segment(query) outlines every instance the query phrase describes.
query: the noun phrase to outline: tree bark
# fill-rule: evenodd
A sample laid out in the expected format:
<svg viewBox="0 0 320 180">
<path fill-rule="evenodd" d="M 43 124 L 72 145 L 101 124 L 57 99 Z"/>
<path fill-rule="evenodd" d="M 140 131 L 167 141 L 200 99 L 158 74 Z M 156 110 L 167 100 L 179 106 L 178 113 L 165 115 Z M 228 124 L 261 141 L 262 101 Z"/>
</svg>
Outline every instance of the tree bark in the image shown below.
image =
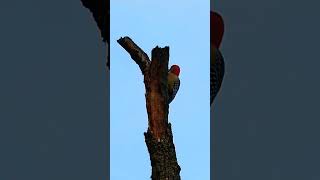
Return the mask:
<svg viewBox="0 0 320 180">
<path fill-rule="evenodd" d="M 146 105 L 148 116 L 148 130 L 144 133 L 145 137 L 145 141 L 149 152 L 152 169 L 152 174 L 151 176 L 152 180 L 180 180 L 180 167 L 177 161 L 171 126 L 168 122 L 168 117 L 169 109 L 168 100 L 167 79 L 169 56 L 169 47 L 161 48 L 157 46 L 152 51 L 152 59 L 151 61 L 145 52 L 140 48 L 128 37 L 118 39 L 118 43 L 130 54 L 132 59 L 139 65 L 141 71 L 144 76 L 144 80 L 146 92 Z"/>
</svg>

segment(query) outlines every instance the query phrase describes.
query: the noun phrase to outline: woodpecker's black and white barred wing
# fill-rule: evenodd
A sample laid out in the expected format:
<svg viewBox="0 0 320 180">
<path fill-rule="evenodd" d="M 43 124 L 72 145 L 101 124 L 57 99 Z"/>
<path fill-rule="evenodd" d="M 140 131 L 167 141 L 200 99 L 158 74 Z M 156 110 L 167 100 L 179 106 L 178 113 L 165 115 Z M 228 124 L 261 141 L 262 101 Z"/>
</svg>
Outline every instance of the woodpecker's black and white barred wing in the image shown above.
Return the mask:
<svg viewBox="0 0 320 180">
<path fill-rule="evenodd" d="M 179 89 L 180 85 L 180 79 L 176 79 L 178 80 L 174 81 L 172 91 L 169 91 L 168 94 L 168 104 L 170 104 L 172 102 L 176 95 Z"/>
<path fill-rule="evenodd" d="M 210 105 L 212 104 L 221 87 L 225 71 L 225 66 L 224 59 L 219 49 L 215 48 L 213 54 L 214 54 L 214 58 L 210 65 Z"/>
</svg>

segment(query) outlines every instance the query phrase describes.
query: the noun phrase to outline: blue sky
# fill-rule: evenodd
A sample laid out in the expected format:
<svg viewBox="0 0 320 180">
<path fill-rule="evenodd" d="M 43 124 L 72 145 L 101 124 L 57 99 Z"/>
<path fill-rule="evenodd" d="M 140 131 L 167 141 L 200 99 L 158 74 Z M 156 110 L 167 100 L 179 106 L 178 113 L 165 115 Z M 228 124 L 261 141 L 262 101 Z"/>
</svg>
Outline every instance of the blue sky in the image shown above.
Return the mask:
<svg viewBox="0 0 320 180">
<path fill-rule="evenodd" d="M 149 179 L 151 174 L 151 166 L 148 153 L 143 134 L 147 129 L 147 115 L 145 103 L 143 77 L 138 67 L 128 54 L 116 41 L 119 37 L 130 36 L 150 57 L 151 49 L 158 45 L 161 47 L 170 46 L 170 58 L 169 65 L 178 64 L 182 70 L 180 75 L 181 83 L 180 89 L 175 99 L 170 105 L 169 114 L 169 120 L 172 124 L 175 145 L 179 164 L 181 168 L 181 177 L 185 180 L 199 179 L 203 180 L 210 179 L 210 118 L 209 95 L 209 16 L 210 7 L 209 1 L 200 2 L 196 0 L 180 1 L 171 1 L 167 0 L 161 1 L 133 0 L 129 1 L 119 0 L 111 0 L 111 43 L 110 50 L 111 64 L 110 89 L 111 145 L 111 167 L 110 171 L 112 180 L 134 180 Z"/>
</svg>

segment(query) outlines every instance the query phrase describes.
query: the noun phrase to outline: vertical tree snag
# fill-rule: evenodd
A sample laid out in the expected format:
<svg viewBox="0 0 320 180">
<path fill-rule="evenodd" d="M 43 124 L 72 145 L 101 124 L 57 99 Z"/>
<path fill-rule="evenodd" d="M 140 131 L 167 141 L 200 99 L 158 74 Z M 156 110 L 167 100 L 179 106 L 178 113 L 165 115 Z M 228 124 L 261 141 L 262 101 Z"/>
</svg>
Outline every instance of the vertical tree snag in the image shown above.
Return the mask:
<svg viewBox="0 0 320 180">
<path fill-rule="evenodd" d="M 145 81 L 146 93 L 146 103 L 148 115 L 149 124 L 148 126 L 150 130 L 156 139 L 160 139 L 164 136 L 168 122 L 168 102 L 167 77 L 168 71 L 169 51 L 169 47 L 161 48 L 157 47 L 152 50 L 152 59 L 149 70 L 144 77 Z"/>
<path fill-rule="evenodd" d="M 171 125 L 168 121 L 169 106 L 168 101 L 167 79 L 169 56 L 169 47 L 161 48 L 157 46 L 152 51 L 152 59 L 151 61 L 145 52 L 140 48 L 128 37 L 124 37 L 119 39 L 117 42 L 130 54 L 132 59 L 139 65 L 141 71 L 144 76 L 144 80 L 146 92 L 146 105 L 148 116 L 148 130 L 144 133 L 145 137 L 145 141 L 149 152 L 151 162 L 152 170 L 151 178 L 154 180 L 180 180 L 180 166 L 178 165 L 172 133 Z"/>
</svg>

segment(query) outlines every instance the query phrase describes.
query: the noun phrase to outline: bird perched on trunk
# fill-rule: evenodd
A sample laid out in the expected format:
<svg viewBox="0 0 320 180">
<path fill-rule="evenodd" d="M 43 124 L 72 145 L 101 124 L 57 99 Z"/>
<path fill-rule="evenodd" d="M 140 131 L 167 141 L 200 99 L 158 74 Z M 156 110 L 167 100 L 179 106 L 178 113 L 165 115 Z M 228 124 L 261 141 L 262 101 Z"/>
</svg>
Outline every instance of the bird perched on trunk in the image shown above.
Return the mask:
<svg viewBox="0 0 320 180">
<path fill-rule="evenodd" d="M 168 104 L 170 104 L 175 97 L 179 89 L 180 85 L 180 81 L 179 77 L 180 71 L 180 67 L 177 65 L 172 65 L 168 72 Z"/>
<path fill-rule="evenodd" d="M 210 31 L 211 35 L 210 40 L 211 47 L 210 48 L 210 104 L 212 104 L 221 87 L 224 75 L 225 69 L 224 59 L 219 49 L 219 47 L 221 43 L 224 32 L 224 25 L 222 17 L 217 13 L 215 12 L 210 12 Z"/>
</svg>

